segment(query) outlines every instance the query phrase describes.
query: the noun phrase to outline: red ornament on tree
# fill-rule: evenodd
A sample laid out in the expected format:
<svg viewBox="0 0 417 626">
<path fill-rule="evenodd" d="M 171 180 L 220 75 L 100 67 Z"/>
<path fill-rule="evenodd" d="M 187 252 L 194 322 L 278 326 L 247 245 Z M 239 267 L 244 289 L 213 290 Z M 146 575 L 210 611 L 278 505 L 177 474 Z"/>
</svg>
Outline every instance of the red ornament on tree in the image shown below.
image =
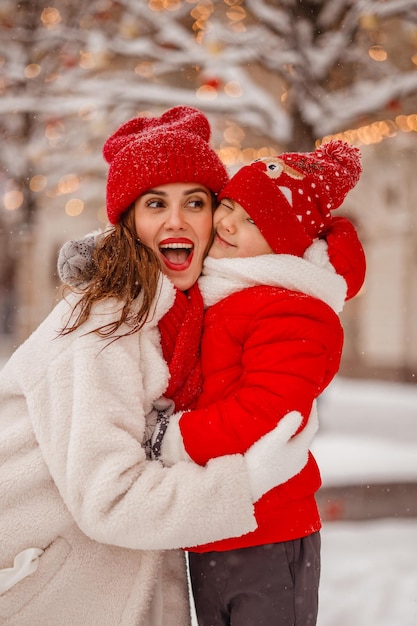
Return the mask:
<svg viewBox="0 0 417 626">
<path fill-rule="evenodd" d="M 401 104 L 399 100 L 395 99 L 389 101 L 386 107 L 387 109 L 388 110 L 396 112 L 400 110 L 401 108 Z"/>
<path fill-rule="evenodd" d="M 202 86 L 211 87 L 217 90 L 222 86 L 222 82 L 220 79 L 213 77 L 209 77 L 211 78 L 205 78 L 202 82 Z"/>
</svg>

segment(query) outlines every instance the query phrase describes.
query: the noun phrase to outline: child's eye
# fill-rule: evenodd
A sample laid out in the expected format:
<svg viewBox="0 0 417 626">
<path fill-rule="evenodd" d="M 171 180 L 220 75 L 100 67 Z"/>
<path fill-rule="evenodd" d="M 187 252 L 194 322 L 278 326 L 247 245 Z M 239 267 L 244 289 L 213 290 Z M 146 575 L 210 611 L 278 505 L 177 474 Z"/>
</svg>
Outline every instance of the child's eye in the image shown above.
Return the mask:
<svg viewBox="0 0 417 626">
<path fill-rule="evenodd" d="M 223 200 L 222 202 L 221 200 L 220 205 L 228 209 L 229 210 L 233 210 L 233 207 L 228 204 L 226 204 Z"/>
<path fill-rule="evenodd" d="M 247 221 L 251 224 L 256 225 L 254 220 L 251 218 L 247 218 Z"/>
</svg>

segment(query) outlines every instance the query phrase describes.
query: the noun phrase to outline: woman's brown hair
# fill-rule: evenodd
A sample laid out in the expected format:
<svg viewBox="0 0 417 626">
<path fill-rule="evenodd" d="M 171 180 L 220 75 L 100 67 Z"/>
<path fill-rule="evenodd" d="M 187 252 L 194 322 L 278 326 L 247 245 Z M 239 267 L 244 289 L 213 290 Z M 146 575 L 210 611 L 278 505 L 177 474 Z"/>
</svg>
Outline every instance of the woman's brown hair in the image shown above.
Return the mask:
<svg viewBox="0 0 417 626">
<path fill-rule="evenodd" d="M 122 334 L 127 335 L 135 333 L 143 326 L 147 319 L 158 288 L 158 281 L 160 273 L 160 265 L 156 254 L 148 247 L 138 240 L 136 233 L 133 205 L 123 214 L 119 223 L 106 233 L 96 247 L 93 254 L 94 266 L 87 282 L 75 290 L 82 294 L 80 299 L 75 306 L 69 320 L 61 331 L 61 335 L 69 334 L 78 328 L 88 319 L 94 304 L 99 301 L 111 298 L 115 298 L 123 303 L 119 319 L 112 323 L 97 328 L 94 332 L 103 337 L 108 337 L 116 333 L 123 323 L 127 323 L 130 327 L 130 331 Z M 142 296 L 139 309 L 133 313 L 132 304 L 140 293 Z"/>
</svg>

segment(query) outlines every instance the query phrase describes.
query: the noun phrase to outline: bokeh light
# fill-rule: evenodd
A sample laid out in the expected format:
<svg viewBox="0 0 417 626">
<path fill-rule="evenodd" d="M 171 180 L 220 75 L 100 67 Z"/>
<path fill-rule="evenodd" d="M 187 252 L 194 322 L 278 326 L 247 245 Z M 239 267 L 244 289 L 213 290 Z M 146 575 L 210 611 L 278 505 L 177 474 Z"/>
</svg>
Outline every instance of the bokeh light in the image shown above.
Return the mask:
<svg viewBox="0 0 417 626">
<path fill-rule="evenodd" d="M 71 217 L 75 217 L 79 215 L 83 212 L 85 206 L 83 201 L 78 198 L 74 198 L 69 200 L 68 201 L 65 205 L 65 211 L 67 215 Z"/>
<path fill-rule="evenodd" d="M 51 7 L 50 7 L 43 9 L 40 19 L 42 23 L 46 28 L 50 29 L 56 27 L 62 20 L 60 13 L 58 9 Z"/>
<path fill-rule="evenodd" d="M 46 176 L 42 175 L 35 175 L 30 179 L 29 184 L 31 191 L 35 192 L 35 193 L 43 191 L 46 187 L 47 183 L 47 179 Z"/>
<path fill-rule="evenodd" d="M 5 193 L 3 197 L 4 208 L 8 211 L 13 211 L 21 207 L 23 203 L 24 198 L 23 193 L 19 190 L 10 190 Z"/>
</svg>

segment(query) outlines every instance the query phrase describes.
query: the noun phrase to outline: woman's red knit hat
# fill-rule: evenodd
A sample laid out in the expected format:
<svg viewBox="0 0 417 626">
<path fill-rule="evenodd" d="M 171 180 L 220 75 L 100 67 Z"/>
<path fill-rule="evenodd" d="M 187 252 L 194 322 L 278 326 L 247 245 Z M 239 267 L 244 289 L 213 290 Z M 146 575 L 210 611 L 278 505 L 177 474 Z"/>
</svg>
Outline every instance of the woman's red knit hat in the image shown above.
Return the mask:
<svg viewBox="0 0 417 626">
<path fill-rule="evenodd" d="M 177 182 L 193 182 L 203 184 L 213 192 L 218 193 L 228 180 L 228 175 L 225 167 L 209 143 L 211 133 L 209 123 L 205 115 L 197 109 L 186 106 L 178 106 L 168 110 L 159 117 L 140 117 L 132 119 L 120 127 L 105 143 L 103 149 L 104 158 L 110 164 L 107 181 L 106 202 L 108 219 L 113 224 L 118 223 L 122 214 L 142 193 L 156 186 Z"/>
</svg>

